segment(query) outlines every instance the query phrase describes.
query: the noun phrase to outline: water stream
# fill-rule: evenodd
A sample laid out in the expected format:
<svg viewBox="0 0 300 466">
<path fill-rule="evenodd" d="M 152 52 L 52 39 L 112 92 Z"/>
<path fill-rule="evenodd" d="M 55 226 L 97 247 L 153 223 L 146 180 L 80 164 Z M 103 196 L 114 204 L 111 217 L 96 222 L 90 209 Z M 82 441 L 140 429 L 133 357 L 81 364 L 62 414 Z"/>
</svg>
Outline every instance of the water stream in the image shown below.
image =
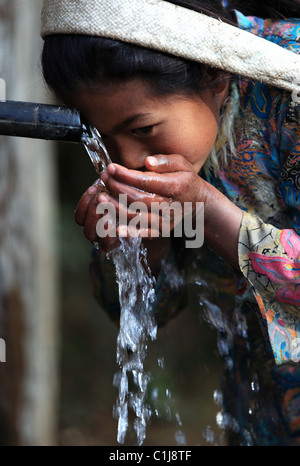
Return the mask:
<svg viewBox="0 0 300 466">
<path fill-rule="evenodd" d="M 107 166 L 111 161 L 110 157 L 100 134 L 96 128 L 90 125 L 91 126 L 83 126 L 83 132 L 81 140 L 93 164 L 97 174 L 99 175 L 105 170 Z"/>
<path fill-rule="evenodd" d="M 119 287 L 119 296 L 121 312 L 119 334 L 117 340 L 117 361 L 121 370 L 115 375 L 114 382 L 119 391 L 119 397 L 115 407 L 115 414 L 118 419 L 118 443 L 124 443 L 129 423 L 129 408 L 135 413 L 134 427 L 137 438 L 137 443 L 141 446 L 146 436 L 146 427 L 152 413 L 146 403 L 147 387 L 150 377 L 144 370 L 144 363 L 147 353 L 148 339 L 156 339 L 157 327 L 154 319 L 151 314 L 149 306 L 154 297 L 154 281 L 146 267 L 146 252 L 142 245 L 140 237 L 127 240 L 121 238 L 121 245 L 110 254 L 116 269 L 117 280 Z"/>
<path fill-rule="evenodd" d="M 120 324 L 117 342 L 117 353 L 116 357 L 120 370 L 115 374 L 114 384 L 118 389 L 118 399 L 114 408 L 114 413 L 118 420 L 118 430 L 117 439 L 119 443 L 124 444 L 129 425 L 129 412 L 132 411 L 135 417 L 133 422 L 138 445 L 142 444 L 146 436 L 146 426 L 151 414 L 150 409 L 146 403 L 147 386 L 150 376 L 144 371 L 144 363 L 147 352 L 148 340 L 156 338 L 157 329 L 155 321 L 150 311 L 150 306 L 154 296 L 154 289 L 155 283 L 146 261 L 146 251 L 141 242 L 141 238 L 120 238 L 120 245 L 108 255 L 114 263 L 119 290 L 120 312 Z M 86 127 L 82 140 L 98 175 L 104 170 L 111 161 L 100 134 L 95 127 Z"/>
</svg>

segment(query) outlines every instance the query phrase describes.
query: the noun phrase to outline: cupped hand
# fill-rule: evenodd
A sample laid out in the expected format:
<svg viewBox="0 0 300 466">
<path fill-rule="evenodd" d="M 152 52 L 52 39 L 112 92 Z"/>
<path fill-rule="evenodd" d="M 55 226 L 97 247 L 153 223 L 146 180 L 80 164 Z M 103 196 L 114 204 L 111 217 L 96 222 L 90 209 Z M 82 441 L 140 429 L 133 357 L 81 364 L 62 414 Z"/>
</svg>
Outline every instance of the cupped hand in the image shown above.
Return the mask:
<svg viewBox="0 0 300 466">
<path fill-rule="evenodd" d="M 97 212 L 99 202 L 98 197 L 100 193 L 103 193 L 107 191 L 102 181 L 99 178 L 92 186 L 88 188 L 79 201 L 74 213 L 76 223 L 83 228 L 83 232 L 86 238 L 92 243 L 96 242 L 100 244 L 101 248 L 106 251 L 113 249 L 119 243 L 116 237 L 107 236 L 100 239 L 97 233 L 97 225 L 102 215 Z"/>
<path fill-rule="evenodd" d="M 151 239 L 164 236 L 173 229 L 176 224 L 182 217 L 182 211 L 174 210 L 174 206 L 181 208 L 187 202 L 194 205 L 199 201 L 203 202 L 205 195 L 205 190 L 201 184 L 201 179 L 197 174 L 193 166 L 183 157 L 179 155 L 158 155 L 145 158 L 144 170 L 133 170 L 117 164 L 110 164 L 105 172 L 101 175 L 101 179 L 105 186 L 96 183 L 84 193 L 75 212 L 75 219 L 78 224 L 83 226 L 85 235 L 91 242 L 98 241 L 102 249 L 109 251 L 118 244 L 118 236 L 132 236 L 137 235 Z M 112 209 L 115 214 L 110 217 L 103 213 Z M 106 221 L 105 228 L 110 228 L 111 233 L 100 228 Z"/>
<path fill-rule="evenodd" d="M 183 157 L 179 155 L 159 155 L 145 158 L 145 170 L 134 170 L 115 164 L 109 165 L 105 173 L 101 177 L 105 184 L 108 192 L 105 196 L 99 196 L 100 200 L 115 203 L 118 198 L 120 205 L 126 203 L 128 211 L 133 213 L 129 217 L 128 225 L 137 224 L 132 219 L 135 210 L 139 209 L 139 217 L 140 221 L 138 235 L 151 238 L 168 234 L 181 220 L 188 210 L 189 215 L 195 215 L 197 202 L 203 202 L 206 196 L 205 185 L 191 164 Z"/>
<path fill-rule="evenodd" d="M 175 155 L 162 155 L 150 156 L 145 159 L 145 167 L 146 171 L 127 169 L 126 167 L 116 164 L 110 164 L 105 172 L 101 177 L 110 193 L 116 197 L 120 194 L 127 194 L 130 201 L 154 202 L 153 200 L 161 202 L 167 200 L 170 202 L 191 202 L 204 201 L 205 197 L 205 191 L 201 184 L 201 180 L 191 163 L 181 155 L 173 154 Z"/>
</svg>

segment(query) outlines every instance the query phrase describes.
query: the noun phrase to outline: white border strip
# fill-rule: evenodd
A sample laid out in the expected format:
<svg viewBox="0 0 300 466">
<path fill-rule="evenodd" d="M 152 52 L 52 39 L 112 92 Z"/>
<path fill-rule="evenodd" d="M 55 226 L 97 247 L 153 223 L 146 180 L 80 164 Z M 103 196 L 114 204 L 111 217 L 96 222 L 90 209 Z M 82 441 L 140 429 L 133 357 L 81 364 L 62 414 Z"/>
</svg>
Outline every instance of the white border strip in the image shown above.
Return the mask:
<svg viewBox="0 0 300 466">
<path fill-rule="evenodd" d="M 4 79 L 2 78 L 0 78 L 0 102 L 2 101 L 6 101 L 6 83 Z"/>
</svg>

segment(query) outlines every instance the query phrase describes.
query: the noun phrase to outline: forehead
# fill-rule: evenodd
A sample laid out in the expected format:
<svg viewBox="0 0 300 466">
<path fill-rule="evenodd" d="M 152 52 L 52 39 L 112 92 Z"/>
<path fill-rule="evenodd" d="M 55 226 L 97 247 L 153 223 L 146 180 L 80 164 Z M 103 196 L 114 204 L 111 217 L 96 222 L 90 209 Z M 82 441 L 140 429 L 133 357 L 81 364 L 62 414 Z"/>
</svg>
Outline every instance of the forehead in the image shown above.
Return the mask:
<svg viewBox="0 0 300 466">
<path fill-rule="evenodd" d="M 140 106 L 146 105 L 151 107 L 156 105 L 160 99 L 162 104 L 165 102 L 165 98 L 157 98 L 153 96 L 149 86 L 141 80 L 136 79 L 122 83 L 99 84 L 88 86 L 81 86 L 73 93 L 67 96 L 67 100 L 72 102 L 70 103 L 85 112 L 90 111 L 94 108 L 101 107 L 104 112 L 117 110 L 122 112 L 131 108 L 142 107 Z"/>
<path fill-rule="evenodd" d="M 137 113 L 144 112 L 149 113 L 168 108 L 176 102 L 181 101 L 196 100 L 196 98 L 183 97 L 182 95 L 156 95 L 150 85 L 141 79 L 136 79 L 138 78 L 121 83 L 100 84 L 88 86 L 81 86 L 76 92 L 69 96 L 68 101 L 80 110 L 85 114 L 97 113 L 101 112 L 107 116 L 117 114 L 119 118 L 127 117 L 129 113 Z"/>
</svg>

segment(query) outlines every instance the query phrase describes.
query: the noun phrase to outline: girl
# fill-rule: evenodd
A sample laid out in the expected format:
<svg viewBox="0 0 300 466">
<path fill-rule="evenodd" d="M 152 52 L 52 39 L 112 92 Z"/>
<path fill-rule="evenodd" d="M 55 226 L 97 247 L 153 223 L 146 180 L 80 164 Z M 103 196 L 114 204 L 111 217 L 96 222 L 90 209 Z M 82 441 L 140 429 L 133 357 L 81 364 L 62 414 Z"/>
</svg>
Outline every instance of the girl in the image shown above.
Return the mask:
<svg viewBox="0 0 300 466">
<path fill-rule="evenodd" d="M 97 26 L 97 19 L 84 6 L 80 14 L 83 19 L 69 29 L 68 0 L 61 1 L 55 12 L 46 0 L 43 15 L 43 36 L 45 40 L 42 60 L 45 79 L 49 85 L 66 104 L 77 107 L 85 118 L 100 131 L 113 162 L 101 176 L 105 191 L 99 182 L 89 188 L 79 202 L 75 215 L 89 241 L 100 241 L 101 251 L 95 251 L 91 269 L 96 297 L 113 319 L 118 320 L 117 292 L 112 293 L 113 271 L 110 262 L 102 252 L 115 247 L 115 238 L 98 238 L 96 227 L 98 221 L 97 204 L 111 202 L 120 212 L 127 208 L 118 203 L 119 194 L 127 194 L 128 203 L 140 201 L 150 208 L 153 202 L 205 203 L 204 247 L 196 249 L 184 249 L 184 239 L 159 237 L 149 229 L 145 243 L 150 267 L 157 280 L 157 297 L 154 310 L 158 323 L 162 325 L 182 308 L 185 298 L 185 285 L 175 287 L 167 280 L 170 267 L 183 275 L 185 284 L 199 277 L 219 287 L 215 299 L 220 341 L 226 341 L 224 381 L 224 412 L 231 421 L 228 426 L 228 445 L 300 445 L 300 292 L 299 269 L 300 246 L 299 179 L 300 157 L 299 101 L 286 90 L 232 73 L 231 65 L 216 69 L 203 58 L 203 63 L 160 52 L 160 36 L 164 37 L 165 30 L 153 31 L 153 49 L 143 47 L 143 27 L 140 31 L 140 44 L 132 45 L 126 36 L 124 41 L 100 37 L 92 32 Z M 189 10 L 210 18 L 215 18 L 273 42 L 297 54 L 299 50 L 298 36 L 300 9 L 299 1 L 265 1 L 262 7 L 259 2 L 183 0 L 160 2 L 149 0 L 149 9 L 153 3 L 175 4 L 174 14 L 180 15 Z M 137 14 L 132 2 L 124 2 L 127 17 Z M 110 2 L 98 0 L 103 11 L 110 11 Z M 120 30 L 125 22 L 120 11 Z M 191 45 L 186 31 L 187 48 Z M 253 381 L 260 390 L 253 390 Z M 207 47 L 203 44 L 203 56 Z"/>
</svg>

